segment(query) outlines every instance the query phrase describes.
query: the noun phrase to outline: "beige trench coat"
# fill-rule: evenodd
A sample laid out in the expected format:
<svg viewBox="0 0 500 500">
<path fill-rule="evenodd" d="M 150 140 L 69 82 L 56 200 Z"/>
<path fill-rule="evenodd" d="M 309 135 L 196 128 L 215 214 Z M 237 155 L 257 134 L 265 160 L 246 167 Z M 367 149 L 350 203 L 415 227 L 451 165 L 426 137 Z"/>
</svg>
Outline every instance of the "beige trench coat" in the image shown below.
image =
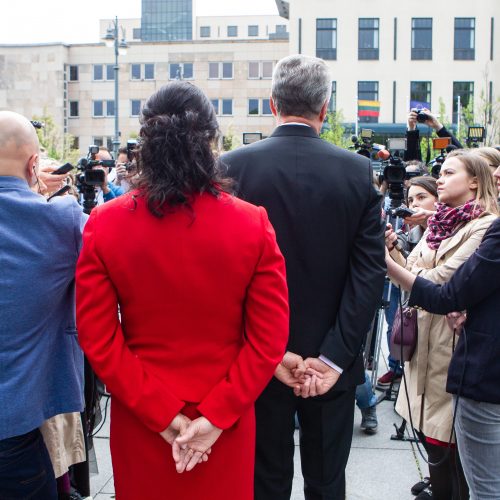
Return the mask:
<svg viewBox="0 0 500 500">
<path fill-rule="evenodd" d="M 405 374 L 408 385 L 409 402 L 413 426 L 426 436 L 445 442 L 449 442 L 452 426 L 452 396 L 446 392 L 447 373 L 453 350 L 453 331 L 448 325 L 445 316 L 433 314 L 418 309 L 418 341 L 416 350 L 410 362 L 405 365 Z M 491 223 L 496 219 L 496 215 L 484 214 L 481 217 L 465 224 L 453 235 L 442 242 L 438 250 L 431 250 L 426 243 L 425 234 L 409 256 L 406 263 L 406 269 L 435 283 L 441 284 L 447 282 L 456 270 L 477 248 Z M 395 410 L 410 424 L 410 419 L 404 382 L 402 382 Z M 397 260 L 398 251 L 390 253 Z"/>
<path fill-rule="evenodd" d="M 40 428 L 42 435 L 50 456 L 56 478 L 61 476 L 66 473 L 71 465 L 85 461 L 86 457 L 83 431 L 80 414 L 78 413 L 67 413 L 54 416 L 44 422 Z"/>
</svg>

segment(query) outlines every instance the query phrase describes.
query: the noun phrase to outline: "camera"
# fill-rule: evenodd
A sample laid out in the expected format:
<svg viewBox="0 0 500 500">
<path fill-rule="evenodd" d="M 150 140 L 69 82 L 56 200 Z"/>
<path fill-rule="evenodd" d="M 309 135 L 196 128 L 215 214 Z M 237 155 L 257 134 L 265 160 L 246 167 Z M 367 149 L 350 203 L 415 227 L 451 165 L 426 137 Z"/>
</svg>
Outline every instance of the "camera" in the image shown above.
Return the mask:
<svg viewBox="0 0 500 500">
<path fill-rule="evenodd" d="M 351 138 L 353 145 L 349 147 L 356 149 L 356 153 L 366 157 L 370 159 L 373 152 L 377 152 L 385 148 L 382 145 L 374 143 L 373 140 L 375 134 L 373 130 L 369 129 L 361 129 L 359 137 L 354 134 Z"/>
<path fill-rule="evenodd" d="M 136 169 L 137 166 L 136 161 L 136 151 L 138 143 L 137 140 L 133 139 L 129 139 L 127 142 L 127 163 L 125 164 L 125 168 L 127 172 L 130 172 Z"/>
<path fill-rule="evenodd" d="M 431 119 L 431 116 L 421 110 L 416 110 L 417 117 L 416 118 L 418 123 L 424 123 L 428 120 Z"/>
<path fill-rule="evenodd" d="M 384 168 L 382 176 L 380 178 L 387 183 L 389 197 L 391 201 L 390 209 L 395 209 L 401 206 L 404 199 L 404 182 L 407 177 L 406 166 L 402 159 L 399 156 L 393 155 L 387 150 L 378 151 L 378 156 L 382 161 Z"/>
</svg>

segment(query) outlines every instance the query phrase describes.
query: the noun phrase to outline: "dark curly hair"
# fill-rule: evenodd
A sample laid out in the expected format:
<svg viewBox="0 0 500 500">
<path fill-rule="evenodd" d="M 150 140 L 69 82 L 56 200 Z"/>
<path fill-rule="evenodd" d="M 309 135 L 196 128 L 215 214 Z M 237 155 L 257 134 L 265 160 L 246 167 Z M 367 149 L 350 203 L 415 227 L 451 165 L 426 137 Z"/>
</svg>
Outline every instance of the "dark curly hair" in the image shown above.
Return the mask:
<svg viewBox="0 0 500 500">
<path fill-rule="evenodd" d="M 194 195 L 207 192 L 217 197 L 222 191 L 231 191 L 232 181 L 223 177 L 219 170 L 219 162 L 213 151 L 220 134 L 213 106 L 204 93 L 196 86 L 188 82 L 178 81 L 163 86 L 147 100 L 142 110 L 140 118 L 141 127 L 139 135 L 140 139 L 136 150 L 139 170 L 139 177 L 136 183 L 140 195 L 145 197 L 149 211 L 159 219 L 179 205 L 190 209 Z"/>
</svg>

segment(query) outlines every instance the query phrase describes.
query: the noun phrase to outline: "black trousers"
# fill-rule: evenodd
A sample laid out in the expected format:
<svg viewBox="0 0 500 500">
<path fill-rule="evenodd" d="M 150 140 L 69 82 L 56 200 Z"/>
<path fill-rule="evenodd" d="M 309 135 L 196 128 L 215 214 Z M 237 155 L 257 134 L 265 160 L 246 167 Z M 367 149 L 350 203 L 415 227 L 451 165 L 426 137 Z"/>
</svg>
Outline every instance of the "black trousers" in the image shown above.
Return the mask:
<svg viewBox="0 0 500 500">
<path fill-rule="evenodd" d="M 304 479 L 304 492 L 306 500 L 345 500 L 345 471 L 352 441 L 353 428 L 355 387 L 346 391 L 332 391 L 322 396 L 306 399 L 295 397 L 292 389 L 273 378 L 256 403 L 256 453 L 255 476 L 255 500 L 290 500 L 294 471 L 293 463 L 294 447 L 294 416 L 297 411 L 300 427 L 300 447 L 302 472 Z"/>
</svg>

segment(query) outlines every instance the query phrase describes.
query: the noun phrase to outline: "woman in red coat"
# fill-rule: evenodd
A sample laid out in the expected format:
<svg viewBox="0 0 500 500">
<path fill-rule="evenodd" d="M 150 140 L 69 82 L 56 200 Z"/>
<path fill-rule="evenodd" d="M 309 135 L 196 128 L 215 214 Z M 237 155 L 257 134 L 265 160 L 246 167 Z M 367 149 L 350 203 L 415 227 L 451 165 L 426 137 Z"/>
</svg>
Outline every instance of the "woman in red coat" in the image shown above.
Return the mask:
<svg viewBox="0 0 500 500">
<path fill-rule="evenodd" d="M 265 210 L 228 195 L 228 182 L 220 177 L 212 150 L 219 135 L 213 107 L 201 90 L 185 81 L 165 85 L 146 101 L 142 114 L 138 156 L 139 177 L 136 190 L 94 209 L 85 228 L 83 247 L 77 267 L 77 317 L 80 343 L 97 375 L 105 383 L 112 396 L 111 449 L 117 500 L 183 499 L 253 500 L 254 432 L 254 402 L 269 381 L 284 354 L 288 335 L 288 308 L 284 261 Z"/>
</svg>

